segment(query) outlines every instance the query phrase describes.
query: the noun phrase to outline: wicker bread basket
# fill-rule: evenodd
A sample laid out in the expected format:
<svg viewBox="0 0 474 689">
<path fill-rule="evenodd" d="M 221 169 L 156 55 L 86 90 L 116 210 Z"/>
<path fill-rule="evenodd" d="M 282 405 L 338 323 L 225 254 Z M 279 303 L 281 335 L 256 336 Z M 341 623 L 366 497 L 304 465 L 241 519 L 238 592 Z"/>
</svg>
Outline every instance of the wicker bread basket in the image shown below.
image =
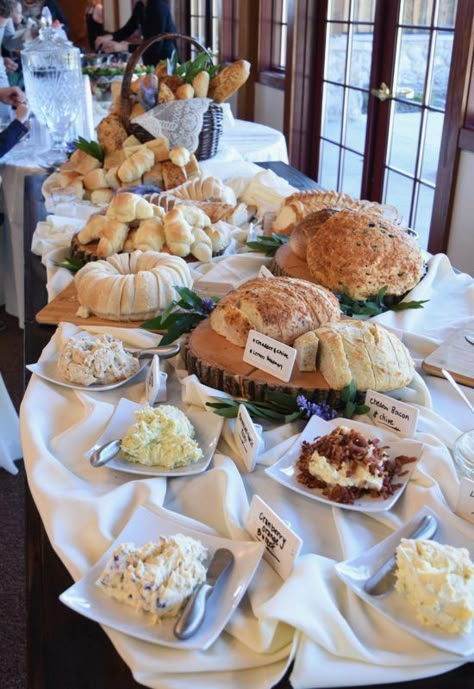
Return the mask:
<svg viewBox="0 0 474 689">
<path fill-rule="evenodd" d="M 209 51 L 195 39 L 189 36 L 176 33 L 164 33 L 149 39 L 140 45 L 131 56 L 127 64 L 122 83 L 120 98 L 120 116 L 129 134 L 134 134 L 142 143 L 154 137 L 141 126 L 130 121 L 131 103 L 129 96 L 131 84 L 137 63 L 147 49 L 154 44 L 163 40 L 183 39 L 194 45 L 197 49 L 210 55 Z M 194 152 L 198 160 L 206 160 L 216 154 L 223 129 L 223 110 L 219 104 L 211 103 L 203 116 L 203 124 L 199 139 L 198 149 Z"/>
</svg>

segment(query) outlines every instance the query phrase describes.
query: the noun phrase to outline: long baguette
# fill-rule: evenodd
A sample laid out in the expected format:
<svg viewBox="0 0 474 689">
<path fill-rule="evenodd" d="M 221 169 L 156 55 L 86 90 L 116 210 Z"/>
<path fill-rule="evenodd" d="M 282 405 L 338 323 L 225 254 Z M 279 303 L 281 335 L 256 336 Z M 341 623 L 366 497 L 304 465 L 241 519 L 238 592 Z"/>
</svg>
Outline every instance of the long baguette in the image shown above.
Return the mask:
<svg viewBox="0 0 474 689">
<path fill-rule="evenodd" d="M 250 72 L 250 63 L 244 60 L 238 60 L 223 68 L 211 81 L 209 87 L 209 96 L 217 103 L 223 102 L 231 96 L 245 83 L 249 76 Z"/>
</svg>

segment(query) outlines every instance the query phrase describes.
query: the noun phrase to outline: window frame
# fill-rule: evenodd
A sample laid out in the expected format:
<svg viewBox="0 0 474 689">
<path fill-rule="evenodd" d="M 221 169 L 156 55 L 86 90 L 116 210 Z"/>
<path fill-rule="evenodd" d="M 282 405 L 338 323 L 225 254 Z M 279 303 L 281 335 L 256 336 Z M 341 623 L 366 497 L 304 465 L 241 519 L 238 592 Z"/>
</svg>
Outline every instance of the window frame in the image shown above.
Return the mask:
<svg viewBox="0 0 474 689">
<path fill-rule="evenodd" d="M 293 0 L 287 0 L 287 16 L 285 22 L 279 22 L 275 21 L 275 0 L 261 0 L 260 5 L 259 30 L 259 50 L 258 73 L 257 82 L 264 85 L 281 90 L 285 90 L 287 71 L 290 63 L 289 57 L 292 44 L 291 37 L 292 32 L 291 19 L 293 11 Z M 275 24 L 286 25 L 285 53 L 286 52 L 285 68 L 274 66 L 272 58 L 274 30 Z"/>
</svg>

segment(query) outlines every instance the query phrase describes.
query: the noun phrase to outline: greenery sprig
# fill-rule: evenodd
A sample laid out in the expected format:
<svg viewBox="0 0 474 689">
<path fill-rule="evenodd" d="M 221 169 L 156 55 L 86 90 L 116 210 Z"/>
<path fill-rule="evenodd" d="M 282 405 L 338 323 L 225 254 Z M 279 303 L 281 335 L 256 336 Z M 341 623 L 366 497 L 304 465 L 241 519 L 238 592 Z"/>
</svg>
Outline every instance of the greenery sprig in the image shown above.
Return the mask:
<svg viewBox="0 0 474 689">
<path fill-rule="evenodd" d="M 189 288 L 179 286 L 174 287 L 180 296 L 180 300 L 173 300 L 161 316 L 145 322 L 139 327 L 150 330 L 162 330 L 166 331 L 159 345 L 164 345 L 172 343 L 183 334 L 191 331 L 203 320 L 209 316 L 218 301 L 218 297 L 206 298 L 202 298 Z"/>
<path fill-rule="evenodd" d="M 80 135 L 78 139 L 73 141 L 73 144 L 77 150 L 78 149 L 95 158 L 102 163 L 104 160 L 105 153 L 103 149 L 100 144 L 94 141 L 88 141 L 82 137 Z"/>
<path fill-rule="evenodd" d="M 252 252 L 256 252 L 263 253 L 267 256 L 274 256 L 276 252 L 280 247 L 288 242 L 289 237 L 287 236 L 274 233 L 270 236 L 262 236 L 255 240 L 254 241 L 246 242 L 246 244 Z"/>
<path fill-rule="evenodd" d="M 185 83 L 192 83 L 193 79 L 200 71 L 207 71 L 211 80 L 219 70 L 219 66 L 214 64 L 212 60 L 212 56 L 205 52 L 200 52 L 193 60 L 189 60 L 181 64 L 178 61 L 178 55 L 176 50 L 174 50 L 171 57 L 166 60 L 167 70 L 168 75 L 177 75 L 181 77 Z"/>
<path fill-rule="evenodd" d="M 362 320 L 378 315 L 387 311 L 400 311 L 410 309 L 420 309 L 428 300 L 401 302 L 390 306 L 384 303 L 384 298 L 387 290 L 386 286 L 381 288 L 377 294 L 364 300 L 355 300 L 347 293 L 347 289 L 344 285 L 342 292 L 337 295 L 339 299 L 341 311 L 348 316 L 354 316 Z"/>
<path fill-rule="evenodd" d="M 303 395 L 293 396 L 287 393 L 271 392 L 267 393 L 267 400 L 263 402 L 251 402 L 247 400 L 240 400 L 216 398 L 215 402 L 206 403 L 216 414 L 227 418 L 236 418 L 240 404 L 244 405 L 252 418 L 259 418 L 282 423 L 287 423 L 316 415 L 326 420 L 330 420 L 338 416 L 349 418 L 356 414 L 365 414 L 369 408 L 357 402 L 358 395 L 353 380 L 350 385 L 343 389 L 341 393 L 341 405 L 334 407 L 326 403 L 319 403 L 310 401 Z"/>
<path fill-rule="evenodd" d="M 71 257 L 67 257 L 63 262 L 55 262 L 55 266 L 67 269 L 73 273 L 75 273 L 82 268 L 86 264 L 83 260 Z"/>
</svg>

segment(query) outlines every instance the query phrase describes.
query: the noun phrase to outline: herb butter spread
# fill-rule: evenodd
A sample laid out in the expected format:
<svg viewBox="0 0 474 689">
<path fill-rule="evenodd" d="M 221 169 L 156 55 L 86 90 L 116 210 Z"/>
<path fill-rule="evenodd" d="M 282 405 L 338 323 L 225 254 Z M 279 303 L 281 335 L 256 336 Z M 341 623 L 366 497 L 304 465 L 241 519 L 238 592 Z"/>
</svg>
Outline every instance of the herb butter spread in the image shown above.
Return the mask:
<svg viewBox="0 0 474 689">
<path fill-rule="evenodd" d="M 179 409 L 170 405 L 162 405 L 156 408 L 146 407 L 134 413 L 138 421 L 128 429 L 121 442 L 122 453 L 127 461 L 140 463 L 149 466 L 158 466 L 170 469 L 196 462 L 202 458 L 203 453 L 194 438 L 195 432 L 194 428 L 184 413 Z"/>
<path fill-rule="evenodd" d="M 436 627 L 453 634 L 470 631 L 474 612 L 474 565 L 470 559 L 467 549 L 454 547 L 427 540 L 402 539 L 396 551 L 397 567 L 396 573 L 397 579 L 396 588 L 414 609 L 418 620 L 424 625 Z"/>
<path fill-rule="evenodd" d="M 97 582 L 98 586 L 111 597 L 138 610 L 151 613 L 157 618 L 176 615 L 196 586 L 205 581 L 206 569 L 203 563 L 206 559 L 207 550 L 199 540 L 180 534 L 168 537 L 160 537 L 159 543 L 149 543 L 137 548 L 134 543 L 123 543 L 116 548 Z"/>
<path fill-rule="evenodd" d="M 124 349 L 121 341 L 107 334 L 95 335 L 84 334 L 78 337 L 72 337 L 67 340 L 61 351 L 58 362 L 58 369 L 62 377 L 67 381 L 86 386 L 94 384 L 102 384 L 107 385 L 128 378 L 138 371 L 139 367 L 138 359 Z"/>
</svg>

